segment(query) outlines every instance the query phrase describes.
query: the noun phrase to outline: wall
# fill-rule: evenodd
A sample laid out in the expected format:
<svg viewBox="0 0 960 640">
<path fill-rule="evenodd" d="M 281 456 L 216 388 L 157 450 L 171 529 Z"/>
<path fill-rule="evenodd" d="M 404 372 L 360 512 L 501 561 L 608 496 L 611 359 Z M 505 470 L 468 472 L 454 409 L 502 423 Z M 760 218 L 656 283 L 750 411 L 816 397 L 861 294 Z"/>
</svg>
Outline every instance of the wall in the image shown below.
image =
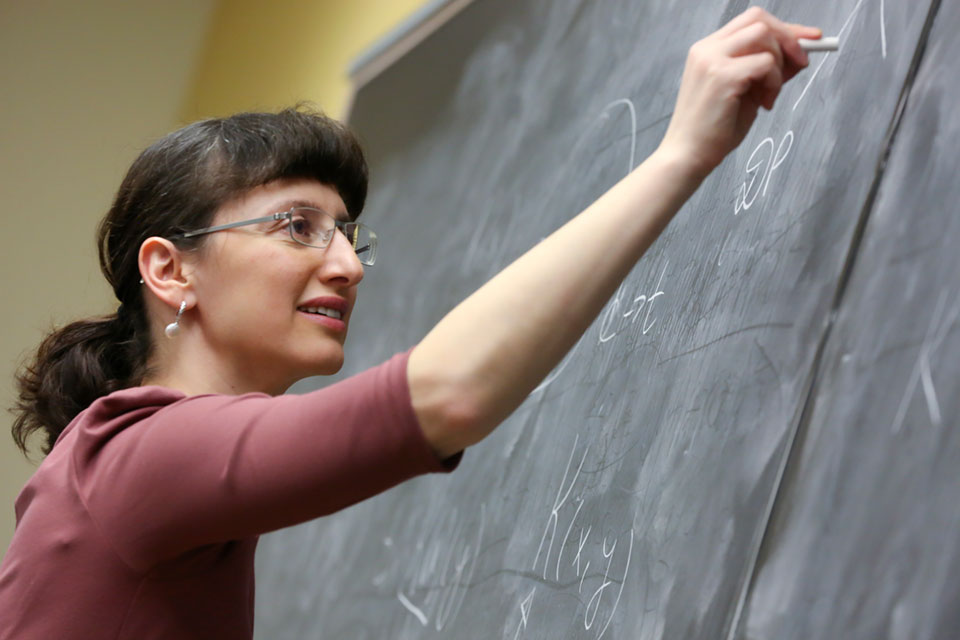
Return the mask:
<svg viewBox="0 0 960 640">
<path fill-rule="evenodd" d="M 0 268 L 2 274 L 3 330 L 0 334 L 0 403 L 8 408 L 13 398 L 13 373 L 16 362 L 34 348 L 51 325 L 114 310 L 117 304 L 100 274 L 94 244 L 95 226 L 108 206 L 127 166 L 143 146 L 176 125 L 211 14 L 214 0 L 168 0 L 164 2 L 111 0 L 88 0 L 82 3 L 63 0 L 0 3 L 0 141 L 0 187 L 3 222 Z M 14 529 L 13 501 L 34 469 L 15 447 L 8 433 L 12 418 L 4 412 L 0 437 L 0 552 L 5 552 Z"/>
<path fill-rule="evenodd" d="M 240 110 L 275 110 L 303 100 L 312 101 L 333 117 L 343 117 L 350 93 L 347 67 L 354 58 L 425 4 L 425 0 L 368 0 L 308 2 L 289 0 L 267 4 L 256 0 L 221 0 L 204 51 L 198 64 L 196 82 L 184 108 L 184 120 L 228 114 Z"/>
</svg>

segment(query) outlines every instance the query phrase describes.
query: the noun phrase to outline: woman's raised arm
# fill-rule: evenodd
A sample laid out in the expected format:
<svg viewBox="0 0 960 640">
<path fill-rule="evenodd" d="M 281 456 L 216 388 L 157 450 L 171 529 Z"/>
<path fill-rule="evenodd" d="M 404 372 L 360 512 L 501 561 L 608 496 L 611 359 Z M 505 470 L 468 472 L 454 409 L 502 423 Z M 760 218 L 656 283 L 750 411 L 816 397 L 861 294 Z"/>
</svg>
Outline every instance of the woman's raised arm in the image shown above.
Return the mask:
<svg viewBox="0 0 960 640">
<path fill-rule="evenodd" d="M 413 406 L 427 439 L 442 458 L 482 439 L 521 404 L 525 398 L 559 362 L 589 326 L 626 276 L 709 172 L 745 137 L 761 106 L 771 109 L 783 83 L 808 63 L 797 39 L 821 37 L 818 29 L 783 23 L 762 9 L 752 8 L 690 48 L 672 121 L 659 147 L 648 159 L 585 210 L 503 270 L 454 309 L 412 350 L 407 369 Z"/>
</svg>

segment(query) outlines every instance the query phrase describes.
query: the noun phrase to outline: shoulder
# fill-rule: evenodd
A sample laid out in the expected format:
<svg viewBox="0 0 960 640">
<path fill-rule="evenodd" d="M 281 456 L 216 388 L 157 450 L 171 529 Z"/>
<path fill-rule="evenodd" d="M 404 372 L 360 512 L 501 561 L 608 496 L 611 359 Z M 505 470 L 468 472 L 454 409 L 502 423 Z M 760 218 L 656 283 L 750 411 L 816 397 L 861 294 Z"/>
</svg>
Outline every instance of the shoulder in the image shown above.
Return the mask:
<svg viewBox="0 0 960 640">
<path fill-rule="evenodd" d="M 79 413 L 58 438 L 57 444 L 66 439 L 85 433 L 93 433 L 102 436 L 121 431 L 135 423 L 139 422 L 164 408 L 185 400 L 189 397 L 182 392 L 168 388 L 156 386 L 144 386 L 119 390 L 97 399 L 86 409 Z"/>
<path fill-rule="evenodd" d="M 100 451 L 107 442 L 125 438 L 158 422 L 165 422 L 167 417 L 176 422 L 187 420 L 202 420 L 203 416 L 239 401 L 257 398 L 271 400 L 270 395 L 257 393 L 238 396 L 219 394 L 206 394 L 189 396 L 182 391 L 160 386 L 141 386 L 116 391 L 98 399 L 78 415 L 63 431 L 57 441 L 53 451 L 63 442 L 69 440 L 74 441 L 67 447 L 74 450 L 74 455 L 80 451 Z"/>
</svg>

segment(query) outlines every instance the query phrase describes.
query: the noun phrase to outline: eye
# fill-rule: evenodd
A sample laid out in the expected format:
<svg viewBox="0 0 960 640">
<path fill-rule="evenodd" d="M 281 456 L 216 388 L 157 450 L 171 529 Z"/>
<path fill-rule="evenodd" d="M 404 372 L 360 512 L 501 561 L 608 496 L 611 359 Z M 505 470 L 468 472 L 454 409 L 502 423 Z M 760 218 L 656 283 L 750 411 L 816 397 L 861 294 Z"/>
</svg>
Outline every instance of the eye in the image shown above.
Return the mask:
<svg viewBox="0 0 960 640">
<path fill-rule="evenodd" d="M 300 214 L 294 214 L 290 220 L 290 230 L 297 239 L 308 242 L 314 239 L 317 233 L 316 225 L 311 217 Z"/>
<path fill-rule="evenodd" d="M 311 246 L 324 247 L 329 243 L 335 232 L 335 220 L 322 211 L 304 207 L 291 212 L 288 219 L 290 233 L 297 242 Z"/>
</svg>

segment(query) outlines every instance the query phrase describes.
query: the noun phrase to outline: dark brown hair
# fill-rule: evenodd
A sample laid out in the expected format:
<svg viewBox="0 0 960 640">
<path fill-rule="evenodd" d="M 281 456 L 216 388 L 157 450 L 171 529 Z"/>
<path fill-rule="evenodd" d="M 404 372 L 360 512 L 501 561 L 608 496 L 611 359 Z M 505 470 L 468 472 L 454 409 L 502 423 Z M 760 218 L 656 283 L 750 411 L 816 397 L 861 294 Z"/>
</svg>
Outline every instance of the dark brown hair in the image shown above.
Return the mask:
<svg viewBox="0 0 960 640">
<path fill-rule="evenodd" d="M 13 439 L 26 456 L 28 438 L 32 432 L 46 432 L 43 453 L 49 453 L 65 426 L 96 399 L 117 390 L 137 385 L 144 379 L 152 347 L 140 282 L 138 255 L 142 241 L 153 236 L 165 237 L 209 225 L 219 207 L 253 188 L 281 178 L 310 178 L 336 188 L 353 219 L 363 208 L 367 187 L 367 166 L 357 140 L 344 125 L 302 106 L 277 113 L 242 113 L 229 117 L 199 121 L 165 136 L 141 153 L 132 165 L 120 187 L 111 208 L 99 226 L 97 236 L 101 269 L 121 304 L 116 314 L 77 321 L 52 332 L 42 341 L 34 358 L 17 373 L 18 399 L 11 410 L 16 417 L 12 427 Z M 184 249 L 199 247 L 203 236 L 177 242 Z"/>
</svg>

